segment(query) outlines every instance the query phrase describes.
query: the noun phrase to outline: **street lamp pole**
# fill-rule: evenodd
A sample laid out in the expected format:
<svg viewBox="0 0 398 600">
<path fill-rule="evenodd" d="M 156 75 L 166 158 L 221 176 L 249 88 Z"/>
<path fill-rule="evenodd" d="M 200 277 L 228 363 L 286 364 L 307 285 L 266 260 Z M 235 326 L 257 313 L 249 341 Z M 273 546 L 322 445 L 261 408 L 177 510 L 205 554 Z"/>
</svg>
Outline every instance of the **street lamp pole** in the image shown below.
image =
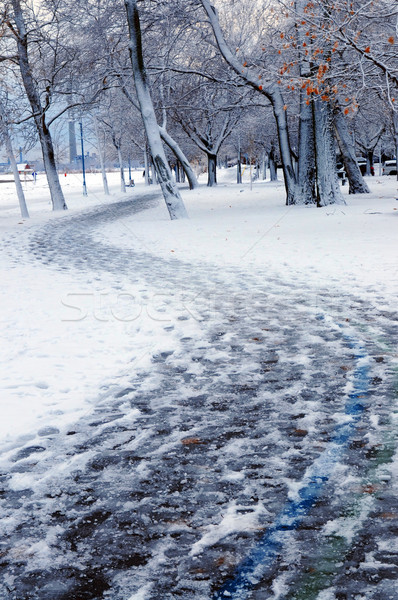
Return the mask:
<svg viewBox="0 0 398 600">
<path fill-rule="evenodd" d="M 80 130 L 81 142 L 82 162 L 83 182 L 83 196 L 87 196 L 87 190 L 85 174 L 85 168 L 84 151 L 83 134 L 83 130 L 82 121 L 80 121 Z"/>
</svg>

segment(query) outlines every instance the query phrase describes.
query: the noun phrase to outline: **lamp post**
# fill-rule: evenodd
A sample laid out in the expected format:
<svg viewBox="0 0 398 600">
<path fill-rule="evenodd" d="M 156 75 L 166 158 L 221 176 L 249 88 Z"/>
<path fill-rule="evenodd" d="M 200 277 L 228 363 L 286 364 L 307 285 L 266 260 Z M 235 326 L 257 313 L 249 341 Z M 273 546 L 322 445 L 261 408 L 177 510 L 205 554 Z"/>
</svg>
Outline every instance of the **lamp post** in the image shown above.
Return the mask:
<svg viewBox="0 0 398 600">
<path fill-rule="evenodd" d="M 83 196 L 87 196 L 87 190 L 85 174 L 85 167 L 84 152 L 83 131 L 82 121 L 80 121 L 80 132 L 81 142 L 82 162 L 83 183 Z"/>
</svg>

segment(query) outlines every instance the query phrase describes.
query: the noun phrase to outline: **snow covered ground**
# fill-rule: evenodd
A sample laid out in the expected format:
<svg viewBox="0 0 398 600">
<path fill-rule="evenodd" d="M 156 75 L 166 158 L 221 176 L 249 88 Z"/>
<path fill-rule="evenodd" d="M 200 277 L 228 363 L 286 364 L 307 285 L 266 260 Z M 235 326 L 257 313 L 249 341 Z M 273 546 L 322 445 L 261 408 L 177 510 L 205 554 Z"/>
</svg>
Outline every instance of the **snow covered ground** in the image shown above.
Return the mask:
<svg viewBox="0 0 398 600">
<path fill-rule="evenodd" d="M 161 299 L 157 292 L 147 291 L 144 299 L 134 286 L 114 285 L 113 278 L 83 273 L 73 274 L 29 260 L 21 260 L 20 255 L 33 257 L 35 251 L 28 243 L 35 230 L 54 219 L 68 219 L 77 212 L 97 205 L 111 204 L 125 197 L 118 191 L 118 173 L 112 173 L 112 197 L 106 198 L 102 193 L 100 175 L 87 174 L 88 197 L 82 197 L 81 176 L 72 174 L 61 179 L 69 208 L 68 213 L 53 215 L 43 174 L 36 183 L 24 184 L 31 217 L 30 222 L 19 219 L 13 184 L 0 184 L 0 232 L 2 249 L 0 302 L 2 330 L 1 362 L 3 369 L 2 418 L 0 424 L 0 440 L 12 443 L 19 435 L 28 435 L 49 422 L 60 425 L 74 419 L 98 393 L 98 387 L 111 385 L 115 374 L 134 358 L 144 364 L 153 343 L 152 330 L 158 334 L 157 305 Z M 194 265 L 204 261 L 217 265 L 221 271 L 226 267 L 236 266 L 252 273 L 261 272 L 310 289 L 314 306 L 321 302 L 322 289 L 329 288 L 334 294 L 336 311 L 344 309 L 346 293 L 365 298 L 379 307 L 395 309 L 398 290 L 397 264 L 398 184 L 392 176 L 370 179 L 372 194 L 368 196 L 347 197 L 348 206 L 319 209 L 284 206 L 283 183 L 265 183 L 234 185 L 235 171 L 220 172 L 218 188 L 210 189 L 202 185 L 196 192 L 184 191 L 183 195 L 191 220 L 170 222 L 163 202 L 148 210 L 95 228 L 95 238 L 114 247 L 129 248 L 158 256 L 172 265 L 175 260 L 188 261 Z M 136 195 L 148 192 L 142 184 L 127 190 L 133 202 Z M 179 301 L 183 311 L 185 290 L 181 290 Z M 131 327 L 134 327 L 134 350 L 131 344 Z"/>
<path fill-rule="evenodd" d="M 157 533 L 153 521 L 143 521 L 152 533 L 142 553 L 153 558 L 143 561 L 142 556 L 98 580 L 79 594 L 45 579 L 42 593 L 16 584 L 18 569 L 10 566 L 3 588 L 15 600 L 23 589 L 25 599 L 102 598 L 141 600 L 175 598 L 206 598 L 238 562 L 230 547 L 224 548 L 213 584 L 200 575 L 212 569 L 199 557 L 231 535 L 244 535 L 238 554 L 242 560 L 254 534 L 271 525 L 286 500 L 294 501 L 306 482 L 305 470 L 324 453 L 336 427 L 353 419 L 344 407 L 365 366 L 371 372 L 368 379 L 382 386 L 366 419 L 365 444 L 389 448 L 388 470 L 380 458 L 371 477 L 385 481 L 398 472 L 386 439 L 392 438 L 396 415 L 396 336 L 398 185 L 394 177 L 370 177 L 371 195 L 348 197 L 346 207 L 285 207 L 282 182 L 235 183 L 235 170 L 220 171 L 217 188 L 181 189 L 191 219 L 171 222 L 156 187 L 144 188 L 140 172 L 134 175 L 137 185 L 123 194 L 118 189 L 118 174 L 110 174 L 112 196 L 103 196 L 100 175 L 87 174 L 88 198 L 82 195 L 81 176 L 69 174 L 61 179 L 69 210 L 61 214 L 52 214 L 44 178 L 24 184 L 31 220 L 20 220 L 12 183 L 0 183 L 1 286 L 0 290 L 1 348 L 1 397 L 0 446 L 5 482 L 21 504 L 9 504 L 1 532 L 10 536 L 26 522 L 31 494 L 47 516 L 40 521 L 41 540 L 13 542 L 13 566 L 23 554 L 27 574 L 49 570 L 52 559 L 60 570 L 75 559 L 70 550 L 55 551 L 55 539 L 68 529 L 63 523 L 42 529 L 54 506 L 70 507 L 66 501 L 56 500 L 55 489 L 117 446 L 126 451 L 166 458 L 180 448 L 198 457 L 199 488 L 185 497 L 181 486 L 192 477 L 190 460 L 172 472 L 174 517 L 165 517 L 169 529 L 167 541 L 153 548 Z M 323 524 L 326 538 L 342 528 L 350 545 L 375 506 L 369 498 L 349 500 L 356 516 L 348 524 L 339 512 L 344 485 L 335 499 L 336 518 Z M 369 485 L 365 462 L 343 461 L 331 478 L 339 490 L 341 476 L 352 490 Z M 155 501 L 162 489 L 162 470 L 154 459 L 137 466 L 136 481 L 151 482 L 149 496 Z M 274 492 L 263 499 L 249 473 L 264 461 L 272 466 Z M 274 572 L 271 587 L 253 598 L 288 598 L 289 576 Z M 318 590 L 319 600 L 333 598 L 342 585 L 325 581 Z M 234 398 L 247 398 L 247 407 L 223 412 L 227 394 Z M 120 482 L 119 503 L 125 513 L 137 508 Z M 124 467 L 105 461 L 110 489 Z M 226 498 L 216 490 L 212 462 L 224 487 L 239 491 Z M 173 570 L 165 567 L 168 560 L 177 561 L 179 587 L 172 590 Z M 258 400 L 268 403 L 256 432 L 254 427 Z M 370 549 L 361 571 L 380 569 Z M 186 502 L 196 505 L 207 488 L 206 511 L 191 507 L 190 518 Z M 226 436 L 222 448 L 202 447 L 221 433 Z M 174 538 L 185 535 L 183 558 L 174 547 Z M 242 412 L 247 409 L 254 421 L 247 421 L 251 433 L 245 436 Z M 80 560 L 94 561 L 85 545 Z M 141 398 L 150 399 L 151 414 L 146 414 Z M 98 506 L 108 515 L 95 482 Z M 96 434 L 97 446 L 89 446 L 90 431 Z M 196 572 L 195 586 L 187 579 L 187 572 Z M 108 426 L 113 419 L 119 428 L 117 433 Z M 367 348 L 362 357 L 353 348 Z M 366 598 L 379 598 L 366 590 Z M 378 541 L 380 551 L 387 537 Z"/>
</svg>

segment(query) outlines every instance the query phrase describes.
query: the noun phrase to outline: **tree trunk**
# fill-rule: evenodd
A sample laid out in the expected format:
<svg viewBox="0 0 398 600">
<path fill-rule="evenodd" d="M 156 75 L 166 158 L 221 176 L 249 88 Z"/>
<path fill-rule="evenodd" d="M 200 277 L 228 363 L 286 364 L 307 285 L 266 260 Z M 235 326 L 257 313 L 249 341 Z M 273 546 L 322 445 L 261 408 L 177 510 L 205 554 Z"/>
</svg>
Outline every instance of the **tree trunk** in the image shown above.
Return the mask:
<svg viewBox="0 0 398 600">
<path fill-rule="evenodd" d="M 284 177 L 284 181 L 286 192 L 286 205 L 295 204 L 296 178 L 293 166 L 292 157 L 288 133 L 288 127 L 287 123 L 286 110 L 281 93 L 278 90 L 273 92 L 271 99 L 274 115 L 276 120 L 281 158 Z"/>
<path fill-rule="evenodd" d="M 29 215 L 23 190 L 19 175 L 17 164 L 15 158 L 13 154 L 13 150 L 10 139 L 7 133 L 4 135 L 5 141 L 5 145 L 8 158 L 10 161 L 14 178 L 18 199 L 22 218 L 29 218 Z"/>
<path fill-rule="evenodd" d="M 148 152 L 147 148 L 145 148 L 144 155 L 144 177 L 145 185 L 148 186 L 150 185 L 150 180 L 149 165 Z"/>
<path fill-rule="evenodd" d="M 178 144 L 168 133 L 165 128 L 159 126 L 160 134 L 163 140 L 169 147 L 173 152 L 177 158 L 181 165 L 188 179 L 190 189 L 192 190 L 198 186 L 198 182 L 195 174 L 188 160 Z"/>
<path fill-rule="evenodd" d="M 263 152 L 261 162 L 261 178 L 262 180 L 266 180 L 267 174 L 267 156 L 266 152 Z"/>
<path fill-rule="evenodd" d="M 180 181 L 181 183 L 185 183 L 186 173 L 182 166 L 182 165 L 179 160 L 178 163 L 178 168 L 180 175 Z M 192 171 L 192 172 L 194 176 L 196 181 L 197 181 L 196 176 L 193 170 Z M 190 189 L 192 189 L 191 187 L 191 183 L 189 182 Z"/>
<path fill-rule="evenodd" d="M 336 160 L 335 151 L 335 145 L 333 133 L 333 127 L 332 112 L 330 102 L 321 100 L 318 96 L 313 99 L 316 154 L 317 184 L 317 205 L 321 207 L 336 203 L 339 204 L 346 204 L 342 195 L 335 165 Z"/>
<path fill-rule="evenodd" d="M 23 83 L 32 111 L 42 151 L 44 165 L 50 192 L 53 210 L 65 210 L 67 208 L 58 175 L 55 161 L 54 150 L 51 135 L 46 122 L 46 113 L 42 106 L 38 90 L 31 71 L 28 55 L 27 36 L 20 0 L 12 0 L 17 34 L 18 61 Z"/>
<path fill-rule="evenodd" d="M 75 122 L 72 117 L 71 117 L 68 123 L 69 146 L 69 161 L 71 165 L 74 165 L 76 161 L 77 151 L 76 145 Z"/>
<path fill-rule="evenodd" d="M 366 151 L 366 173 L 369 177 L 370 176 L 374 175 L 374 149 L 370 149 Z"/>
<path fill-rule="evenodd" d="M 171 174 L 162 144 L 151 96 L 143 59 L 140 20 L 136 0 L 125 0 L 125 4 L 130 38 L 129 50 L 137 96 L 140 106 L 141 113 L 151 153 L 166 205 L 171 219 L 184 218 L 188 216 L 178 189 L 172 180 Z"/>
<path fill-rule="evenodd" d="M 175 179 L 176 183 L 180 183 L 180 167 L 179 162 L 177 159 L 176 163 L 173 168 L 175 176 Z"/>
<path fill-rule="evenodd" d="M 126 191 L 125 178 L 124 172 L 122 155 L 120 146 L 119 145 L 117 149 L 118 155 L 120 174 L 120 178 L 121 192 L 125 193 Z"/>
<path fill-rule="evenodd" d="M 393 116 L 393 125 L 394 131 L 395 151 L 395 157 L 398 162 L 398 113 L 394 111 Z M 398 168 L 396 177 L 398 182 Z"/>
<path fill-rule="evenodd" d="M 238 154 L 237 167 L 237 184 L 241 184 L 242 182 L 242 169 L 241 156 L 240 141 L 239 144 Z"/>
<path fill-rule="evenodd" d="M 151 155 L 149 155 L 150 178 L 150 182 L 158 184 L 159 182 L 156 169 L 154 165 L 153 159 Z M 172 178 L 170 168 L 169 171 L 171 179 L 172 181 Z M 168 161 L 167 164 L 168 166 Z"/>
<path fill-rule="evenodd" d="M 350 133 L 349 133 L 346 120 L 339 107 L 335 106 L 333 111 L 334 117 L 334 129 L 336 137 L 338 143 L 349 182 L 349 194 L 371 193 L 362 175 L 357 162 L 355 154 L 355 150 Z"/>
<path fill-rule="evenodd" d="M 299 98 L 300 105 L 298 150 L 299 154 L 298 165 L 298 171 L 295 204 L 316 204 L 316 181 L 314 115 L 311 96 L 306 93 L 306 89 L 301 88 Z M 308 5 L 307 0 L 296 0 L 295 7 L 297 18 L 296 31 L 298 47 L 300 78 L 307 79 L 312 76 L 312 65 L 304 51 L 304 47 L 308 45 L 308 40 L 301 25 L 301 21 L 306 18 L 307 7 Z"/>
<path fill-rule="evenodd" d="M 102 177 L 104 192 L 106 196 L 110 195 L 106 172 L 105 167 L 105 161 L 100 139 L 98 123 L 97 118 L 94 118 L 94 123 L 97 141 L 98 152 L 100 160 L 100 162 Z"/>
<path fill-rule="evenodd" d="M 0 108 L 0 133 L 5 145 L 7 156 L 10 162 L 13 174 L 22 218 L 29 218 L 29 215 L 22 186 L 20 179 L 16 161 L 14 155 L 11 139 L 8 132 L 7 125 L 5 122 L 5 116 L 2 105 Z"/>
<path fill-rule="evenodd" d="M 275 157 L 275 147 L 273 143 L 272 142 L 271 147 L 269 154 L 269 159 L 270 179 L 272 181 L 277 181 L 277 167 Z"/>
<path fill-rule="evenodd" d="M 316 179 L 315 156 L 314 121 L 313 120 L 313 109 L 311 103 L 307 104 L 307 97 L 301 89 L 300 97 L 299 141 L 298 179 L 295 196 L 295 204 L 316 204 Z"/>
<path fill-rule="evenodd" d="M 210 188 L 211 187 L 217 184 L 217 156 L 213 154 L 208 153 L 207 155 L 208 163 L 208 180 L 207 184 Z"/>
</svg>

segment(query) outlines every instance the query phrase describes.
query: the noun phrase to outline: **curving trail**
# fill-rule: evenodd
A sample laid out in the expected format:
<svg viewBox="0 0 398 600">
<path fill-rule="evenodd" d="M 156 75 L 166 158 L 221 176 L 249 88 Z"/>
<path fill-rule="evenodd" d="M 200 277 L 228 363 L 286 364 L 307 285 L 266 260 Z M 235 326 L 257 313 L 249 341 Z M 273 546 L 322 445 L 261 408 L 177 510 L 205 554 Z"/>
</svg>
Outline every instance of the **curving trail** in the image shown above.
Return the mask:
<svg viewBox="0 0 398 600">
<path fill-rule="evenodd" d="M 398 548 L 395 540 L 398 510 L 397 485 L 388 472 L 395 445 L 393 412 L 397 402 L 396 375 L 392 362 L 397 336 L 397 321 L 394 315 L 380 314 L 361 300 L 347 297 L 344 309 L 335 310 L 334 290 L 326 290 L 316 304 L 312 292 L 260 273 L 205 264 L 196 267 L 178 260 L 166 261 L 144 252 L 122 250 L 99 243 L 93 235 L 97 226 L 144 209 L 156 202 L 156 195 L 131 202 L 123 202 L 50 223 L 30 237 L 30 254 L 20 259 L 40 261 L 51 269 L 90 274 L 107 273 L 117 290 L 133 282 L 143 295 L 161 296 L 155 327 L 170 339 L 168 350 L 153 351 L 150 370 L 127 365 L 128 385 L 115 386 L 100 395 L 94 408 L 66 432 L 42 431 L 38 444 L 27 443 L 1 462 L 1 505 L 3 546 L 0 553 L 0 597 L 5 600 L 151 600 L 233 598 L 300 600 L 341 600 L 346 599 L 387 600 L 394 597 L 398 575 Z M 245 565 L 269 537 L 274 533 L 272 555 L 264 567 L 264 559 L 238 584 Z M 34 486 L 15 485 L 14 475 L 34 474 Z M 297 505 L 300 519 L 283 520 L 284 509 Z M 330 451 L 343 431 L 345 436 L 338 452 Z M 320 472 L 314 465 L 326 463 L 329 467 Z M 352 412 L 353 403 L 362 409 Z"/>
</svg>

